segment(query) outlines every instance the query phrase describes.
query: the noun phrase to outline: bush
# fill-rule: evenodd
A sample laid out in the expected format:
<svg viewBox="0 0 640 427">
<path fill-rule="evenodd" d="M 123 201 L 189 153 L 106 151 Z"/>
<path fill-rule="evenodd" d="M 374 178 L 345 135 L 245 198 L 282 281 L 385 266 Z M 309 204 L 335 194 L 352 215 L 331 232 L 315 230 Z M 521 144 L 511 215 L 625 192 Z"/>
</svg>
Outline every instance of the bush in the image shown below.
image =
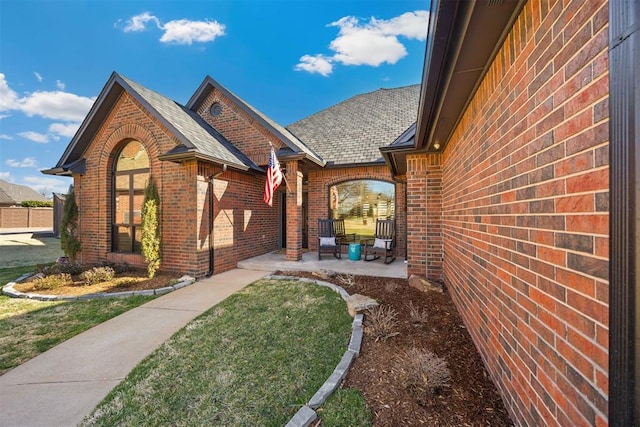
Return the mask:
<svg viewBox="0 0 640 427">
<path fill-rule="evenodd" d="M 98 283 L 105 282 L 112 280 L 115 275 L 115 271 L 111 268 L 107 266 L 103 267 L 95 267 L 82 273 L 81 277 L 87 285 L 93 285 Z"/>
<path fill-rule="evenodd" d="M 32 281 L 33 287 L 36 290 L 50 290 L 58 288 L 66 285 L 72 282 L 71 275 L 67 273 L 60 273 L 46 276 L 41 278 L 37 278 Z"/>
<path fill-rule="evenodd" d="M 149 278 L 153 278 L 161 263 L 160 240 L 160 226 L 159 197 L 157 189 L 151 177 L 145 189 L 145 194 L 142 212 L 142 253 L 148 264 L 147 269 Z"/>
<path fill-rule="evenodd" d="M 375 337 L 375 341 L 388 339 L 399 334 L 398 329 L 397 313 L 391 306 L 379 306 L 372 309 L 369 309 L 366 318 L 365 332 Z"/>
<path fill-rule="evenodd" d="M 399 377 L 404 387 L 406 388 L 420 401 L 426 400 L 441 388 L 450 386 L 450 372 L 447 366 L 446 360 L 437 356 L 431 351 L 412 348 L 403 355 L 399 356 L 396 366 L 400 374 Z"/>
<path fill-rule="evenodd" d="M 407 306 L 409 314 L 410 319 L 413 325 L 417 325 L 424 324 L 428 323 L 428 313 L 426 309 L 421 309 L 418 307 L 414 306 L 411 300 Z"/>
<path fill-rule="evenodd" d="M 80 264 L 76 263 L 71 263 L 63 264 L 58 263 L 54 264 L 40 264 L 36 266 L 36 271 L 43 274 L 47 276 L 57 274 L 65 273 L 71 275 L 77 275 L 81 273 L 84 269 Z"/>
<path fill-rule="evenodd" d="M 21 202 L 21 207 L 53 207 L 53 202 L 51 201 L 28 200 L 27 200 Z"/>
<path fill-rule="evenodd" d="M 73 184 L 72 184 L 66 197 L 63 209 L 63 214 L 60 233 L 61 243 L 61 248 L 65 254 L 69 257 L 71 263 L 74 263 L 76 254 L 80 251 L 81 247 L 78 235 L 78 208 L 76 203 Z"/>
</svg>

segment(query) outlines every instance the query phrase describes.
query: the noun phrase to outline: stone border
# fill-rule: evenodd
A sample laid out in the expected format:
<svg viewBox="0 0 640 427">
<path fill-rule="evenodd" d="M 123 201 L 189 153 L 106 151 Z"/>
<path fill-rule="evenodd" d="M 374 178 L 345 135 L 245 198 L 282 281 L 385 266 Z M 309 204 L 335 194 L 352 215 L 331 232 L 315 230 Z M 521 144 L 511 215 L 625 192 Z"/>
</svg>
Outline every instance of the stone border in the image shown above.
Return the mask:
<svg viewBox="0 0 640 427">
<path fill-rule="evenodd" d="M 355 357 L 359 356 L 363 335 L 363 314 L 356 314 L 352 323 L 352 335 L 348 346 L 341 360 L 336 367 L 333 372 L 325 382 L 306 404 L 301 407 L 284 427 L 309 427 L 318 417 L 316 411 L 339 386 L 347 374 L 352 362 Z M 267 279 L 296 280 L 303 282 L 311 283 L 330 288 L 340 295 L 345 302 L 350 296 L 343 287 L 319 280 L 291 276 L 273 275 L 268 275 L 263 278 Z"/>
<path fill-rule="evenodd" d="M 193 277 L 187 276 L 180 277 L 180 282 L 174 285 L 169 286 L 156 289 L 117 292 L 109 293 L 105 292 L 88 294 L 76 296 L 54 295 L 45 295 L 33 293 L 25 293 L 15 290 L 14 287 L 17 283 L 33 274 L 34 273 L 26 273 L 18 278 L 14 281 L 8 283 L 2 287 L 2 293 L 10 297 L 36 300 L 43 301 L 63 301 L 86 300 L 101 298 L 127 297 L 137 295 L 149 296 L 165 294 L 182 288 L 192 284 L 196 281 Z"/>
</svg>

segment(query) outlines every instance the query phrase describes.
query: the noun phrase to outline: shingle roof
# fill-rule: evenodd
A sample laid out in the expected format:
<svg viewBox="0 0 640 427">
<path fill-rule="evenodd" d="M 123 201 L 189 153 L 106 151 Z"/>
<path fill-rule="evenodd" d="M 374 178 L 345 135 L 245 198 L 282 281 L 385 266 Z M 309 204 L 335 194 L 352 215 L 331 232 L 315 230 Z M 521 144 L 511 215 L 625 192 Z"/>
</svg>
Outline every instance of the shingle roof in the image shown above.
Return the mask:
<svg viewBox="0 0 640 427">
<path fill-rule="evenodd" d="M 379 149 L 392 143 L 416 121 L 420 90 L 420 84 L 391 89 L 381 89 L 353 97 L 292 124 L 286 128 L 321 156 L 328 164 L 341 165 L 371 163 L 383 163 L 384 161 Z"/>
<path fill-rule="evenodd" d="M 183 147 L 178 147 L 171 152 L 175 153 L 195 151 L 200 154 L 204 155 L 235 167 L 244 167 L 259 170 L 263 170 L 258 166 L 194 112 L 174 101 L 162 95 L 124 77 L 120 76 L 124 82 L 153 108 L 166 123 L 173 127 L 182 137 Z"/>
<path fill-rule="evenodd" d="M 0 188 L 0 205 L 15 205 L 16 203 L 7 193 Z"/>
<path fill-rule="evenodd" d="M 0 180 L 0 203 L 8 203 L 12 201 L 15 204 L 19 204 L 24 201 L 47 201 L 46 198 L 34 190 L 27 186 L 15 184 Z"/>
</svg>

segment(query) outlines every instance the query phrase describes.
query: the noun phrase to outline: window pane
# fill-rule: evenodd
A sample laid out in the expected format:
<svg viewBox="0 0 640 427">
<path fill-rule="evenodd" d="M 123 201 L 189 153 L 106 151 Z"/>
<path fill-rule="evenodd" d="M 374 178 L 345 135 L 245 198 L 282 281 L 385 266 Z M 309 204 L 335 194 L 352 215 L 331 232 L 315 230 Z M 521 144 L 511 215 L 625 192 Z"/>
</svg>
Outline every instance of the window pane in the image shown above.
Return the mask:
<svg viewBox="0 0 640 427">
<path fill-rule="evenodd" d="M 122 149 L 118 157 L 116 167 L 116 171 L 120 171 L 138 169 L 144 169 L 149 168 L 149 159 L 145 149 L 139 141 L 131 141 Z"/>
<path fill-rule="evenodd" d="M 116 190 L 115 195 L 115 204 L 114 211 L 115 215 L 114 222 L 117 224 L 130 224 L 130 203 L 129 190 L 127 189 L 125 190 Z"/>
<path fill-rule="evenodd" d="M 357 180 L 341 183 L 331 187 L 329 196 L 331 217 L 344 219 L 346 233 L 356 233 L 360 239 L 371 238 L 375 235 L 375 219 L 395 219 L 395 186 L 390 183 L 374 180 Z"/>
<path fill-rule="evenodd" d="M 142 227 L 136 227 L 134 228 L 135 232 L 134 249 L 133 249 L 135 253 L 141 253 L 141 243 Z"/>
<path fill-rule="evenodd" d="M 119 227 L 114 227 L 115 231 L 115 237 L 114 235 L 115 244 L 114 250 L 118 252 L 131 252 L 131 247 L 132 242 L 131 235 L 131 228 L 127 226 L 117 226 Z"/>
</svg>

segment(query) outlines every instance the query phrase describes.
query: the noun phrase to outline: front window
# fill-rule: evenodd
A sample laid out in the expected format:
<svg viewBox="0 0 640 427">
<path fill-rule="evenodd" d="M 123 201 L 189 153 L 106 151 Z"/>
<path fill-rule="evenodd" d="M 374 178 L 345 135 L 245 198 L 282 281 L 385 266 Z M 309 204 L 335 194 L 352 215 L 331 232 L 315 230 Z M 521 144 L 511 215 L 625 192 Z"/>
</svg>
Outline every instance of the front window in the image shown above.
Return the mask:
<svg viewBox="0 0 640 427">
<path fill-rule="evenodd" d="M 395 219 L 395 186 L 387 182 L 375 180 L 355 180 L 341 183 L 330 187 L 330 192 L 329 196 L 331 217 L 335 219 L 344 219 L 346 233 L 355 233 L 358 239 L 374 238 L 376 219 Z"/>
<path fill-rule="evenodd" d="M 112 225 L 113 233 L 113 252 L 141 253 L 141 213 L 144 200 L 144 191 L 149 178 L 149 159 L 146 151 L 139 141 L 131 141 L 124 146 L 119 153 L 116 160 L 113 177 L 113 200 L 112 204 L 113 214 L 113 221 Z"/>
</svg>

